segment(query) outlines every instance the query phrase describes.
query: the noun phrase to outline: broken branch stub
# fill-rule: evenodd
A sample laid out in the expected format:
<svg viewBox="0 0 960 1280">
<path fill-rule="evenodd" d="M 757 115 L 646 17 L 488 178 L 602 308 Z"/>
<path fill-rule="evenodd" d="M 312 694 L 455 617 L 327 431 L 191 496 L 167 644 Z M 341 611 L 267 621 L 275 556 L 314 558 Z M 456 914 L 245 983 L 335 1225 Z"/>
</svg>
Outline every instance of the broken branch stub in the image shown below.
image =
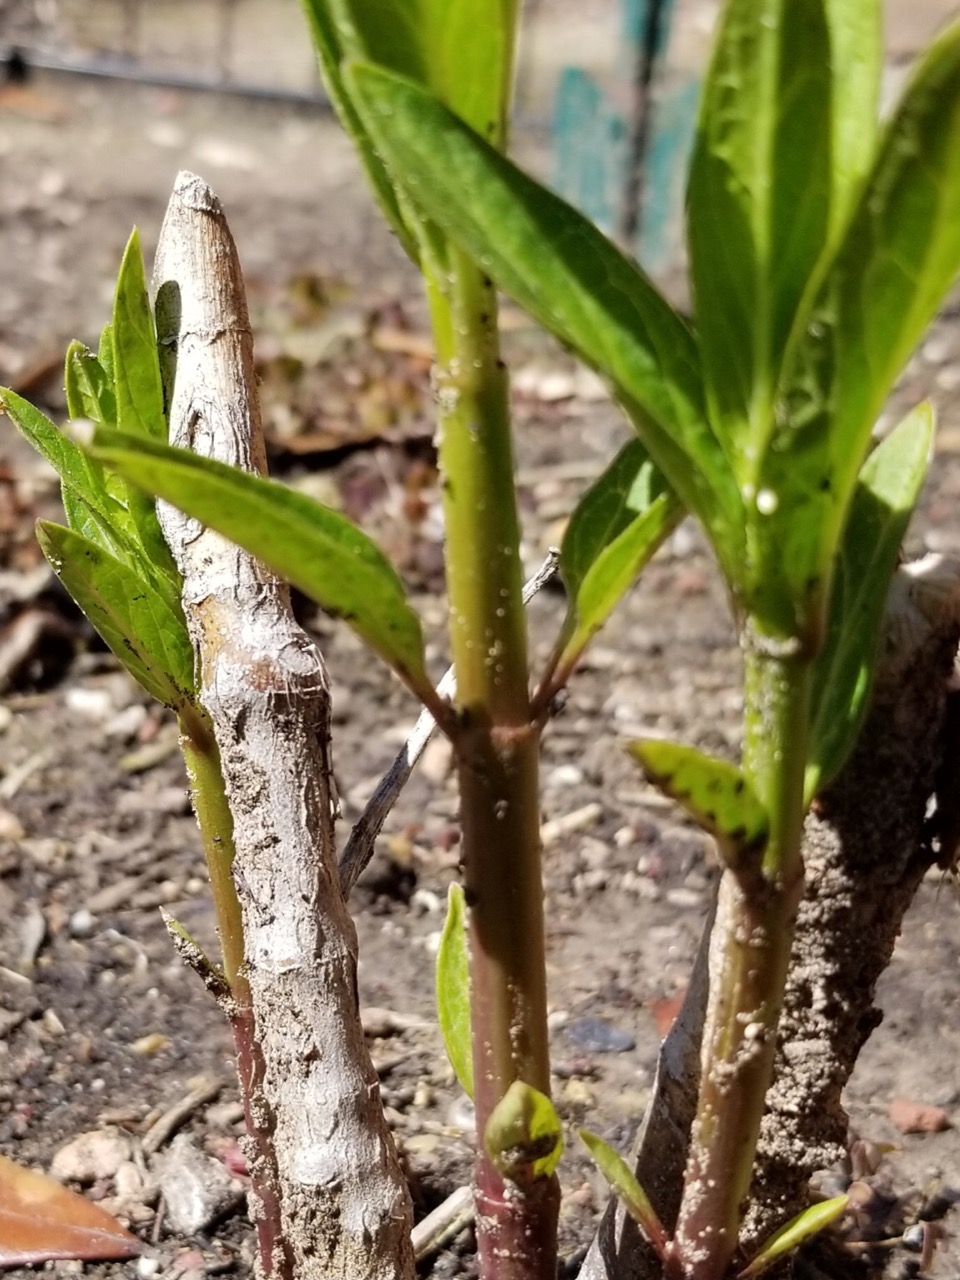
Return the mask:
<svg viewBox="0 0 960 1280">
<path fill-rule="evenodd" d="M 235 545 L 162 502 L 160 522 L 184 580 L 183 605 L 200 666 L 200 700 L 213 722 L 234 824 L 234 874 L 243 913 L 245 964 L 256 1034 L 247 1108 L 255 1129 L 256 1182 L 277 1196 L 282 1244 L 263 1265 L 266 1272 L 303 1280 L 412 1280 L 411 1206 L 380 1100 L 378 1079 L 365 1047 L 358 1009 L 356 933 L 338 886 L 330 757 L 330 697 L 323 656 L 294 620 L 285 583 Z M 248 315 L 237 253 L 219 202 L 208 186 L 194 174 L 178 175 L 161 233 L 154 274 L 157 323 L 171 443 L 254 473 L 266 472 Z"/>
</svg>

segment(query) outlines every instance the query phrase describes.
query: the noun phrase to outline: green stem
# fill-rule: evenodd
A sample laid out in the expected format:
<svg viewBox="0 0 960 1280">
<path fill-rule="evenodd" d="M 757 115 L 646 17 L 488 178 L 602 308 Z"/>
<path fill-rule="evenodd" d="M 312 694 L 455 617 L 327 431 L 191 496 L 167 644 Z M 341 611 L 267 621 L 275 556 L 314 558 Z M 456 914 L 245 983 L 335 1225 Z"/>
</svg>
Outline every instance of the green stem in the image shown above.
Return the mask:
<svg viewBox="0 0 960 1280">
<path fill-rule="evenodd" d="M 505 1181 L 484 1154 L 483 1137 L 490 1113 L 516 1079 L 550 1095 L 539 825 L 539 730 L 531 721 L 526 638 L 507 377 L 500 357 L 495 290 L 469 258 L 450 247 L 446 273 L 427 275 L 437 351 L 436 388 L 443 487 L 452 654 L 457 676 L 457 726 L 452 734 L 460 782 L 464 876 L 470 914 L 471 1002 L 478 1137 L 478 1239 L 483 1280 L 553 1280 L 556 1269 L 556 1229 L 559 1195 L 555 1177 L 538 1179 L 525 1189 Z"/>
<path fill-rule="evenodd" d="M 242 912 L 231 870 L 234 858 L 233 821 L 224 786 L 219 753 L 210 722 L 202 711 L 193 706 L 179 714 L 180 744 L 187 770 L 193 804 L 201 834 L 221 944 L 224 975 L 232 995 L 226 1009 L 234 1038 L 238 1077 L 247 1130 L 253 1149 L 250 1169 L 261 1271 L 268 1280 L 293 1280 L 293 1255 L 284 1238 L 272 1133 L 255 1119 L 265 1113 L 262 1104 L 263 1061 L 258 1043 L 250 988 L 243 971 L 244 947 Z"/>
<path fill-rule="evenodd" d="M 180 715 L 181 748 L 187 770 L 192 802 L 200 829 L 221 944 L 224 973 L 234 999 L 249 998 L 247 983 L 242 974 L 244 952 L 241 908 L 231 871 L 234 854 L 232 814 L 225 794 L 218 750 L 209 721 L 203 713 L 192 709 Z"/>
<path fill-rule="evenodd" d="M 792 654 L 748 626 L 745 635 L 745 737 L 742 769 L 769 813 L 769 838 L 760 864 L 742 873 L 726 870 L 717 925 L 723 929 L 721 957 L 705 1031 L 705 1062 L 678 1225 L 665 1268 L 666 1280 L 724 1280 L 736 1250 L 743 1202 L 749 1190 L 761 1120 L 772 1073 L 778 1025 L 803 878 L 801 844 L 804 813 L 804 771 L 809 720 L 810 660 L 807 654 Z"/>
</svg>

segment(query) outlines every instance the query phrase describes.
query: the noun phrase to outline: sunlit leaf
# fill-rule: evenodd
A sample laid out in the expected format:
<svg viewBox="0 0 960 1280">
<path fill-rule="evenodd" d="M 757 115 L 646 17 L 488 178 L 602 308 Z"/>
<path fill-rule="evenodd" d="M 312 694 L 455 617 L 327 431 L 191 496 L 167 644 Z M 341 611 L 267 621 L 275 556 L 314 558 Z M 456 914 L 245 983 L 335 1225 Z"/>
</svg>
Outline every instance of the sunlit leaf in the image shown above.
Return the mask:
<svg viewBox="0 0 960 1280">
<path fill-rule="evenodd" d="M 112 382 L 97 357 L 79 341 L 73 341 L 68 348 L 65 360 L 65 389 L 68 414 L 73 419 L 85 419 L 107 426 L 116 426 L 116 403 Z"/>
<path fill-rule="evenodd" d="M 502 287 L 593 366 L 611 378 L 649 452 L 683 502 L 710 527 L 726 567 L 732 571 L 740 564 L 743 532 L 742 500 L 719 444 L 706 421 L 697 343 L 689 329 L 637 266 L 621 254 L 586 218 L 520 171 L 418 86 L 376 68 L 356 65 L 345 75 L 371 134 L 395 173 L 403 176 L 410 195 L 427 216 L 459 242 Z"/>
<path fill-rule="evenodd" d="M 489 142 L 499 146 L 505 134 L 505 116 L 512 82 L 517 0 L 408 0 L 327 0 L 327 8 L 335 15 L 345 58 L 373 63 L 404 76 L 426 88 Z"/>
<path fill-rule="evenodd" d="M 436 979 L 438 1017 L 448 1056 L 458 1080 L 467 1095 L 472 1098 L 474 1090 L 470 1010 L 470 979 L 466 924 L 466 909 L 464 891 L 458 883 L 449 887 L 447 912 L 437 956 Z"/>
<path fill-rule="evenodd" d="M 688 220 L 691 269 L 704 370 L 712 416 L 742 484 L 753 486 L 770 431 L 779 369 L 800 297 L 826 244 L 831 194 L 831 86 L 829 37 L 822 0 L 732 0 L 724 8 L 712 62 L 705 84 L 697 143 L 691 169 Z"/>
<path fill-rule="evenodd" d="M 830 42 L 832 152 L 831 157 L 832 194 L 830 204 L 831 234 L 842 227 L 864 176 L 872 163 L 878 124 L 879 99 L 884 58 L 882 6 L 874 0 L 823 0 Z"/>
<path fill-rule="evenodd" d="M 557 648 L 556 663 L 558 681 L 561 685 L 593 635 L 598 631 L 653 554 L 684 515 L 683 507 L 662 478 L 639 441 L 630 441 L 579 501 L 570 519 L 560 549 L 559 569 L 568 594 L 568 612 Z"/>
<path fill-rule="evenodd" d="M 484 1145 L 489 1158 L 502 1176 L 521 1185 L 527 1185 L 537 1178 L 552 1174 L 560 1160 L 563 1148 L 562 1125 L 550 1097 L 520 1080 L 513 1082 L 503 1097 L 491 1111 L 484 1133 Z"/>
<path fill-rule="evenodd" d="M 737 1280 L 751 1280 L 773 1265 L 776 1261 L 796 1249 L 803 1243 L 836 1222 L 846 1211 L 850 1199 L 849 1195 L 843 1195 L 809 1206 L 768 1239 L 746 1268 L 738 1273 Z"/>
<path fill-rule="evenodd" d="M 813 721 L 807 789 L 810 796 L 832 779 L 854 744 L 866 709 L 882 630 L 881 622 L 902 541 L 925 477 L 931 455 L 935 423 L 931 406 L 925 402 L 912 411 L 866 460 L 860 474 L 835 571 L 828 638 L 815 670 Z"/>
<path fill-rule="evenodd" d="M 758 486 L 767 513 L 764 545 L 756 565 L 756 580 L 763 592 L 824 605 L 830 567 L 874 424 L 894 382 L 960 271 L 960 24 L 953 24 L 938 37 L 922 59 L 882 137 L 878 154 L 833 260 L 820 283 L 805 321 L 792 337 L 784 374 L 785 393 L 771 449 L 766 454 Z"/>
<path fill-rule="evenodd" d="M 95 1261 L 136 1257 L 142 1250 L 140 1242 L 103 1209 L 48 1176 L 22 1167 L 4 1156 L 0 1156 L 0 1268 L 36 1266 L 52 1260 L 80 1260 Z"/>
<path fill-rule="evenodd" d="M 420 259 L 416 237 L 401 208 L 392 180 L 343 84 L 341 65 L 344 53 L 328 0 L 301 0 L 309 23 L 325 87 L 344 129 L 353 141 L 382 211 L 414 263 Z"/>
<path fill-rule="evenodd" d="M 149 441 L 133 441 L 116 433 L 99 433 L 95 447 L 96 457 L 116 468 L 131 482 L 167 501 L 241 545 L 326 608 L 346 620 L 416 693 L 429 697 L 434 693 L 424 668 L 423 641 L 419 620 L 405 599 L 404 585 L 388 560 L 371 539 L 342 515 L 277 483 L 191 453 Z"/>
<path fill-rule="evenodd" d="M 153 584 L 129 566 L 70 529 L 48 522 L 39 522 L 36 533 L 42 549 L 64 586 L 112 651 L 143 688 L 162 703 L 175 708 L 183 704 L 194 684 L 192 648 L 180 610 L 161 594 Z"/>
<path fill-rule="evenodd" d="M 628 747 L 630 753 L 641 765 L 652 782 L 686 809 L 702 828 L 712 834 L 729 864 L 736 867 L 744 857 L 762 848 L 768 829 L 767 814 L 740 769 L 729 762 L 705 755 L 693 747 L 664 740 L 645 740 L 631 743 Z"/>
<path fill-rule="evenodd" d="M 122 432 L 162 441 L 167 437 L 156 337 L 138 232 L 133 230 L 121 263 L 116 286 L 112 327 L 116 405 L 116 427 Z"/>
<path fill-rule="evenodd" d="M 75 490 L 108 523 L 126 519 L 126 513 L 106 490 L 101 463 L 90 458 L 48 418 L 28 402 L 11 390 L 0 388 L 0 409 L 4 410 L 27 440 L 50 464 L 59 475 L 63 484 Z"/>
<path fill-rule="evenodd" d="M 667 1241 L 663 1227 L 649 1199 L 626 1162 L 599 1136 L 581 1127 L 578 1132 L 598 1168 L 612 1189 L 620 1199 L 626 1209 L 641 1228 L 649 1241 L 662 1259 L 665 1255 Z"/>
</svg>

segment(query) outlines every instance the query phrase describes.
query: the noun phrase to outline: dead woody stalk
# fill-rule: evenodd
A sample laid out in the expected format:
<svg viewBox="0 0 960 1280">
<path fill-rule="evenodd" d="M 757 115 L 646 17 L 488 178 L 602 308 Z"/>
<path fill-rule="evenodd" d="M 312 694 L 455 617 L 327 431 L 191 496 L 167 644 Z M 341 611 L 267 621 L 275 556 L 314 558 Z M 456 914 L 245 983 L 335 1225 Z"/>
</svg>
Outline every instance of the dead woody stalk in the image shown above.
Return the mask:
<svg viewBox="0 0 960 1280">
<path fill-rule="evenodd" d="M 286 1280 L 409 1280 L 414 1274 L 409 1197 L 381 1105 L 377 1076 L 365 1047 L 358 1009 L 356 933 L 339 886 L 334 839 L 329 687 L 321 652 L 294 621 L 285 584 L 248 554 L 164 503 L 160 507 L 162 526 L 184 580 L 183 603 L 200 670 L 200 702 L 213 727 L 232 824 L 235 853 L 230 875 L 213 884 L 221 922 L 233 895 L 242 913 L 243 965 L 230 1000 L 247 1118 L 262 1272 Z M 265 473 L 265 454 L 257 399 L 249 318 L 236 250 L 217 198 L 199 177 L 179 175 L 161 232 L 154 277 L 158 336 L 172 443 L 251 472 Z"/>
</svg>

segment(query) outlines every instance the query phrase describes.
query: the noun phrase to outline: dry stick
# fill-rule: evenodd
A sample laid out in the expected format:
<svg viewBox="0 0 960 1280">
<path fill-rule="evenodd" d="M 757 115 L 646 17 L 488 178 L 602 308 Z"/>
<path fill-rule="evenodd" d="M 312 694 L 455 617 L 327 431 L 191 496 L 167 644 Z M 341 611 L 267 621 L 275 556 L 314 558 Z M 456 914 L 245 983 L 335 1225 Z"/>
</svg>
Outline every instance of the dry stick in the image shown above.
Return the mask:
<svg viewBox="0 0 960 1280">
<path fill-rule="evenodd" d="M 808 886 L 799 912 L 781 1024 L 774 1083 L 768 1097 L 744 1237 L 755 1244 L 807 1205 L 806 1189 L 811 1173 L 840 1159 L 846 1150 L 847 1122 L 839 1097 L 867 1037 L 881 1018 L 873 1003 L 877 980 L 888 963 L 904 915 L 926 870 L 954 848 L 934 849 L 925 811 L 935 787 L 944 807 L 960 773 L 960 760 L 947 757 L 948 714 L 959 695 L 950 692 L 960 619 L 960 566 L 936 556 L 898 570 L 888 604 L 885 640 L 871 710 L 850 760 L 807 818 L 804 847 Z M 672 1226 L 679 1199 L 699 1074 L 698 1045 L 706 1006 L 707 950 L 705 933 L 681 1014 L 661 1049 L 653 1093 L 635 1150 L 636 1172 L 663 1221 Z M 579 1280 L 660 1280 L 661 1265 L 630 1219 L 611 1201 L 582 1269 Z"/>
<path fill-rule="evenodd" d="M 716 908 L 715 899 L 704 925 L 683 1005 L 660 1048 L 653 1088 L 634 1148 L 635 1171 L 661 1222 L 672 1225 L 678 1214 L 690 1135 L 698 1100 L 702 1035 L 708 997 L 709 977 L 709 948 Z M 611 1198 L 578 1276 L 583 1280 L 660 1280 L 662 1262 L 616 1196 Z"/>
<path fill-rule="evenodd" d="M 330 751 L 330 696 L 322 655 L 293 619 L 286 586 L 247 553 L 162 503 L 162 525 L 184 579 L 183 603 L 201 666 L 200 700 L 213 723 L 234 822 L 235 874 L 243 911 L 245 961 L 255 1032 L 247 1021 L 252 1067 L 246 1074 L 247 1111 L 259 1138 L 253 1149 L 254 1172 L 273 1184 L 280 1210 L 283 1254 L 274 1273 L 298 1280 L 413 1280 L 410 1200 L 383 1113 L 377 1076 L 365 1047 L 358 1007 L 356 933 L 339 889 L 335 856 Z M 176 182 L 160 239 L 156 267 L 158 333 L 165 370 L 172 442 L 253 472 L 266 471 L 249 322 L 237 254 L 218 200 L 198 177 L 181 173 Z"/>
<path fill-rule="evenodd" d="M 420 714 L 408 739 L 379 784 L 352 830 L 340 860 L 339 869 L 341 891 L 346 899 L 373 855 L 376 841 L 390 812 L 437 727 L 437 722 L 429 711 L 424 710 Z M 543 563 L 523 587 L 523 601 L 525 605 L 555 576 L 560 552 L 552 548 Z M 437 691 L 441 698 L 452 701 L 456 692 L 455 668 L 450 667 L 438 683 Z"/>
</svg>

